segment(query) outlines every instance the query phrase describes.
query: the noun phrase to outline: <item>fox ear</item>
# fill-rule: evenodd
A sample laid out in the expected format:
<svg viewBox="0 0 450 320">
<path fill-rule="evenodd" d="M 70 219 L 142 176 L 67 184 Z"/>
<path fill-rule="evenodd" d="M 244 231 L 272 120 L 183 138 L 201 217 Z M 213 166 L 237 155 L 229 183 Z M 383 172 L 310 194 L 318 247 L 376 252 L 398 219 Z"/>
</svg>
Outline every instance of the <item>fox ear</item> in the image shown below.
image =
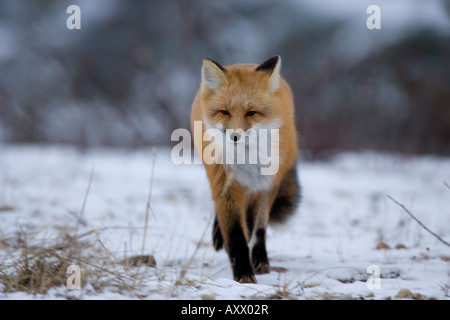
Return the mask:
<svg viewBox="0 0 450 320">
<path fill-rule="evenodd" d="M 212 90 L 218 89 L 220 87 L 226 84 L 227 80 L 226 74 L 227 72 L 221 65 L 214 61 L 210 59 L 204 59 L 202 67 L 202 87 Z"/>
<path fill-rule="evenodd" d="M 279 56 L 273 56 L 263 63 L 256 68 L 256 71 L 259 71 L 268 73 L 269 77 L 270 90 L 272 92 L 276 91 L 279 87 L 280 83 L 280 75 L 281 61 L 281 57 Z"/>
</svg>

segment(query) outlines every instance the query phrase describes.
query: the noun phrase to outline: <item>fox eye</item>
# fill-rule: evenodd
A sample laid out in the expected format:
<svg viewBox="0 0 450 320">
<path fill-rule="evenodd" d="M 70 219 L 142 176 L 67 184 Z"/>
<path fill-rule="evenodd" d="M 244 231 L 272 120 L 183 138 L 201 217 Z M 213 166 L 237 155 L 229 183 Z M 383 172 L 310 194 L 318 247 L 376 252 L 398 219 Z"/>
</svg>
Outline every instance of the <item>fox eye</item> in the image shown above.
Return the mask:
<svg viewBox="0 0 450 320">
<path fill-rule="evenodd" d="M 224 115 L 230 115 L 230 113 L 226 110 L 221 110 L 220 112 Z"/>
<path fill-rule="evenodd" d="M 246 116 L 253 116 L 257 113 L 254 111 L 250 111 L 246 113 Z"/>
</svg>

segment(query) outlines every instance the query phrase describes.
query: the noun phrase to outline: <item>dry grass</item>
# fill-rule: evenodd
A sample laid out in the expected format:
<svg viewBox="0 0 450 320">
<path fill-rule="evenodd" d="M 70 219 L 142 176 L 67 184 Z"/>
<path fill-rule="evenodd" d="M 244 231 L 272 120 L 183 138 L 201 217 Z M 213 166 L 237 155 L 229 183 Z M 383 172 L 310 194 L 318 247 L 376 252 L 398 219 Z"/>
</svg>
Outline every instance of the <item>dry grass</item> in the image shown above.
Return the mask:
<svg viewBox="0 0 450 320">
<path fill-rule="evenodd" d="M 2 291 L 7 292 L 11 292 L 22 291 L 33 294 L 46 294 L 51 288 L 65 285 L 66 279 L 66 270 L 72 264 L 80 264 L 81 252 L 91 245 L 86 242 L 74 238 L 67 234 L 50 245 L 46 245 L 44 240 L 38 241 L 34 241 L 36 234 L 28 234 L 24 232 L 18 232 L 12 237 L 2 237 L 0 241 L 2 244 L 2 249 L 7 253 L 3 257 L 2 266 L 0 270 L 0 279 L 3 285 Z"/>
<path fill-rule="evenodd" d="M 69 294 L 70 290 L 66 286 L 71 273 L 67 273 L 67 269 L 71 264 L 79 267 L 81 271 L 81 287 L 85 288 L 88 284 L 96 292 L 101 292 L 107 288 L 121 292 L 125 291 L 141 299 L 141 294 L 137 293 L 137 288 L 132 284 L 139 283 L 144 274 L 140 275 L 134 267 L 135 263 L 127 264 L 123 260 L 119 261 L 111 254 L 98 237 L 98 230 L 92 230 L 81 235 L 76 235 L 76 230 L 69 230 L 66 226 L 52 229 L 58 232 L 58 236 L 53 239 L 37 239 L 38 233 L 17 232 L 14 236 L 0 236 L 0 248 L 3 252 L 0 256 L 0 290 L 6 293 L 21 291 L 30 294 L 47 294 L 51 289 L 61 287 L 66 290 L 59 290 Z M 143 262 L 151 260 L 151 256 L 139 257 Z M 129 257 L 131 262 L 135 261 L 134 257 Z"/>
</svg>

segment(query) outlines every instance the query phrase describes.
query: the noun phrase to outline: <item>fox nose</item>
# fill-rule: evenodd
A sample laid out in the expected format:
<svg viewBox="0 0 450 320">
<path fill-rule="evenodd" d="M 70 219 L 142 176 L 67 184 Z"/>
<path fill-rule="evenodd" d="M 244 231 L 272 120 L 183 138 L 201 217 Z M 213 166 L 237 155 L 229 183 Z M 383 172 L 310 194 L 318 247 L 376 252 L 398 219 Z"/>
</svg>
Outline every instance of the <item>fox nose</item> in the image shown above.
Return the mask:
<svg viewBox="0 0 450 320">
<path fill-rule="evenodd" d="M 230 135 L 230 140 L 234 142 L 238 142 L 240 140 L 241 136 L 239 133 L 235 132 Z"/>
</svg>

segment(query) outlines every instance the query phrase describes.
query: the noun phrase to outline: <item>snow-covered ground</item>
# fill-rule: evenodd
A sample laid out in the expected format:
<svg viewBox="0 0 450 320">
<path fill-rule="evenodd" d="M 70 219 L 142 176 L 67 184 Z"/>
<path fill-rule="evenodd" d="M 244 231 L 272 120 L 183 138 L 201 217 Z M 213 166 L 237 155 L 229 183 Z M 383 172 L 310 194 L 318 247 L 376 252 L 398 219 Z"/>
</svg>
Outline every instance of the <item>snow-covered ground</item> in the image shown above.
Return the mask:
<svg viewBox="0 0 450 320">
<path fill-rule="evenodd" d="M 69 289 L 65 284 L 69 275 L 65 275 L 61 285 L 51 288 L 45 293 L 34 294 L 11 290 L 4 279 L 0 284 L 0 299 L 257 299 L 323 299 L 336 298 L 393 299 L 405 288 L 417 298 L 450 299 L 450 249 L 408 216 L 404 210 L 386 196 L 391 197 L 400 202 L 428 227 L 449 243 L 450 239 L 450 190 L 443 182 L 450 184 L 450 159 L 429 156 L 405 157 L 376 153 L 343 153 L 326 162 L 300 162 L 298 168 L 303 190 L 303 200 L 296 214 L 285 225 L 269 227 L 267 246 L 272 269 L 270 274 L 257 276 L 258 284 L 239 284 L 233 281 L 227 254 L 223 251 L 215 252 L 211 244 L 211 227 L 213 216 L 213 205 L 203 165 L 174 165 L 170 158 L 170 148 L 157 148 L 155 157 L 152 149 L 133 151 L 110 149 L 82 151 L 70 147 L 42 146 L 0 146 L 0 276 L 15 278 L 18 269 L 13 266 L 26 254 L 25 248 L 48 247 L 68 236 L 92 242 L 93 246 L 80 249 L 84 260 L 78 260 L 82 289 Z M 157 266 L 126 267 L 114 262 L 142 253 L 154 256 Z M 146 208 L 150 194 L 150 205 L 145 242 Z M 97 243 L 108 256 L 101 260 L 98 256 Z M 383 242 L 391 249 L 376 249 Z M 378 270 L 382 278 L 375 277 Z"/>
</svg>

